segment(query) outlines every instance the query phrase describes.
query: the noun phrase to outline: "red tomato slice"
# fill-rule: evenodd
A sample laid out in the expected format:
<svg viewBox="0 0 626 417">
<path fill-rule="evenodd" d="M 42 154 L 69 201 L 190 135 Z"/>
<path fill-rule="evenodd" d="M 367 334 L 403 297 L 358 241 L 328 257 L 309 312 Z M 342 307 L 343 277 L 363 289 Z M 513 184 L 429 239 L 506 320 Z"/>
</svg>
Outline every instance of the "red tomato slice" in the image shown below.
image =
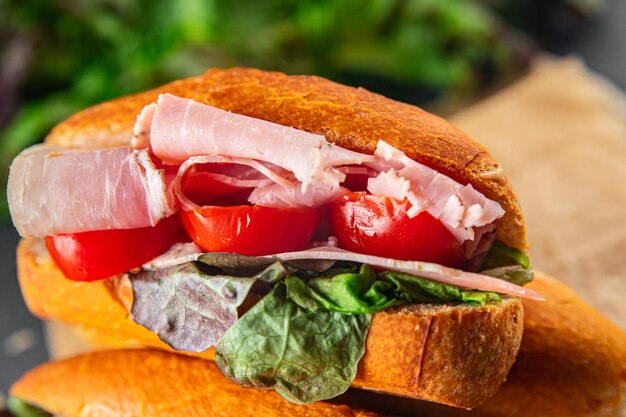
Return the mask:
<svg viewBox="0 0 626 417">
<path fill-rule="evenodd" d="M 182 188 L 183 193 L 192 201 L 201 206 L 212 205 L 218 204 L 222 206 L 243 205 L 247 203 L 248 197 L 253 189 L 234 186 L 214 179 L 209 172 L 195 172 L 186 176 Z"/>
<path fill-rule="evenodd" d="M 213 252 L 231 252 L 253 256 L 259 256 L 302 249 L 311 239 L 318 225 L 320 218 L 320 211 L 315 208 L 275 208 L 252 205 L 224 207 L 208 206 L 182 212 L 183 224 L 188 234 L 196 244 L 206 251 Z"/>
<path fill-rule="evenodd" d="M 63 234 L 46 237 L 46 245 L 53 259 L 67 278 L 78 281 L 93 281 L 102 279 L 126 272 L 143 264 L 161 254 L 178 242 L 190 241 L 184 232 L 179 215 L 174 215 L 159 222 L 156 226 L 136 229 L 94 231 L 72 234 Z"/>
<path fill-rule="evenodd" d="M 213 252 L 231 252 L 254 256 L 259 256 L 302 249 L 311 240 L 320 221 L 320 210 L 316 208 L 272 208 L 246 204 L 253 187 L 234 186 L 216 179 L 212 173 L 200 171 L 185 176 L 182 186 L 183 194 L 200 207 L 182 211 L 183 224 L 188 234 L 196 244 L 206 251 Z"/>
<path fill-rule="evenodd" d="M 425 211 L 411 219 L 406 215 L 408 203 L 385 197 L 367 195 L 363 193 L 351 193 L 330 205 L 330 222 L 332 233 L 337 237 L 340 248 L 355 252 L 397 259 L 431 262 L 454 267 L 463 263 L 464 259 L 460 244 L 441 222 Z"/>
</svg>

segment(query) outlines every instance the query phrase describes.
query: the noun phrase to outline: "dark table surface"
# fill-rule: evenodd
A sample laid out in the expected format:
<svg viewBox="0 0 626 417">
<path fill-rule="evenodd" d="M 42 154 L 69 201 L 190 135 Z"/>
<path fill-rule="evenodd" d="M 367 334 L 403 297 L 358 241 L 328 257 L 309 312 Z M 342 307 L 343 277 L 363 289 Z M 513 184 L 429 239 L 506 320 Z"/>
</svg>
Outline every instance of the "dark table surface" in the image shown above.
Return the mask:
<svg viewBox="0 0 626 417">
<path fill-rule="evenodd" d="M 5 396 L 12 382 L 28 369 L 46 360 L 47 356 L 42 324 L 28 312 L 22 299 L 16 277 L 15 250 L 18 240 L 17 232 L 10 226 L 0 227 L 0 263 L 2 272 L 0 276 L 0 397 Z M 585 60 L 589 67 L 602 74 L 626 91 L 626 2 L 622 0 L 608 0 L 606 10 L 591 23 L 577 30 L 574 36 L 563 37 L 549 33 L 542 35 L 544 48 L 550 52 L 561 55 L 574 53 Z"/>
</svg>

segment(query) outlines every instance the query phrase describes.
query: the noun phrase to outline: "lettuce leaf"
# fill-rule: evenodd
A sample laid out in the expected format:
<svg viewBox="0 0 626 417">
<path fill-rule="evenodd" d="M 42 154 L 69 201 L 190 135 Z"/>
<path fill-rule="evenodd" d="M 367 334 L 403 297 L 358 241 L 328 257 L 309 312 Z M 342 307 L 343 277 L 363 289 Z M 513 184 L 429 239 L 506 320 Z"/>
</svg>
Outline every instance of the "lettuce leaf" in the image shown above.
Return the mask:
<svg viewBox="0 0 626 417">
<path fill-rule="evenodd" d="M 28 403 L 18 398 L 14 397 L 9 397 L 7 400 L 7 407 L 15 417 L 51 417 L 52 414 L 34 405 Z"/>
<path fill-rule="evenodd" d="M 215 345 L 222 335 L 238 318 L 237 309 L 243 302 L 255 281 L 255 278 L 245 278 L 222 275 L 208 275 L 204 269 L 205 264 L 196 261 L 161 270 L 140 272 L 131 279 L 134 297 L 131 313 L 132 319 L 137 323 L 155 332 L 163 341 L 176 350 L 195 352 L 201 352 Z"/>
<path fill-rule="evenodd" d="M 198 258 L 196 262 L 200 262 L 198 266 L 208 273 L 211 271 L 233 276 L 245 276 L 249 277 L 261 271 L 275 262 L 272 258 L 257 257 L 225 252 L 210 252 L 201 254 Z"/>
<path fill-rule="evenodd" d="M 518 249 L 510 247 L 499 241 L 495 241 L 484 261 L 479 273 L 499 278 L 518 285 L 522 286 L 532 281 L 534 277 L 534 271 L 530 263 L 529 257 Z"/>
<path fill-rule="evenodd" d="M 237 309 L 243 302 L 257 280 L 272 284 L 284 279 L 291 273 L 298 270 L 297 266 L 272 259 L 248 256 L 230 253 L 206 253 L 199 256 L 197 260 L 158 270 L 146 270 L 134 275 L 131 280 L 134 297 L 131 313 L 132 319 L 137 323 L 155 332 L 163 341 L 176 350 L 192 352 L 202 352 L 215 345 L 227 329 L 235 323 L 238 317 Z"/>
<path fill-rule="evenodd" d="M 159 270 L 146 270 L 134 275 L 132 282 L 134 300 L 131 310 L 131 316 L 134 321 L 156 333 L 162 340 L 176 350 L 195 352 L 201 352 L 215 345 L 222 336 L 238 319 L 237 309 L 243 302 L 257 280 L 267 283 L 266 292 L 279 282 L 284 281 L 288 298 L 300 307 L 313 311 L 328 311 L 347 314 L 372 314 L 396 305 L 423 302 L 462 302 L 475 305 L 497 302 L 501 299 L 498 294 L 478 291 L 465 291 L 455 286 L 439 283 L 407 274 L 390 271 L 384 271 L 376 274 L 369 265 L 347 262 L 308 261 L 306 265 L 280 261 L 270 258 L 262 258 L 226 253 L 209 253 L 201 255 L 197 260 Z"/>
<path fill-rule="evenodd" d="M 463 290 L 456 286 L 432 281 L 408 274 L 392 271 L 385 271 L 375 274 L 372 268 L 364 264 L 359 266 L 354 264 L 351 269 L 355 272 L 342 272 L 336 275 L 328 277 L 317 277 L 307 279 L 292 275 L 286 278 L 287 296 L 302 307 L 312 309 L 322 309 L 343 313 L 354 314 L 375 313 L 396 305 L 418 303 L 462 302 L 473 305 L 484 305 L 488 303 L 496 303 L 501 301 L 501 296 L 495 292 L 473 291 Z M 343 266 L 344 271 L 350 268 Z"/>
<path fill-rule="evenodd" d="M 288 297 L 292 299 L 303 307 L 310 306 L 310 300 L 315 300 L 320 306 L 327 310 L 343 313 L 361 314 L 378 312 L 403 302 L 393 297 L 390 291 L 393 285 L 378 279 L 370 266 L 362 264 L 357 272 L 345 272 L 326 278 L 319 277 L 310 279 L 306 282 L 298 277 L 292 276 L 287 277 L 286 281 Z"/>
<path fill-rule="evenodd" d="M 493 292 L 479 291 L 463 290 L 456 286 L 432 281 L 412 275 L 394 271 L 383 271 L 377 274 L 380 279 L 394 284 L 394 295 L 399 299 L 404 301 L 409 304 L 420 303 L 463 302 L 467 304 L 480 306 L 490 303 L 497 303 L 501 301 L 501 296 L 497 293 Z"/>
<path fill-rule="evenodd" d="M 346 391 L 356 374 L 358 363 L 365 351 L 365 340 L 371 321 L 370 314 L 342 314 L 321 308 L 311 300 L 311 308 L 302 305 L 289 298 L 286 285 L 282 282 L 275 285 L 272 291 L 240 318 L 222 337 L 216 347 L 216 364 L 227 377 L 238 384 L 249 387 L 272 389 L 291 402 L 305 403 L 332 398 Z"/>
</svg>

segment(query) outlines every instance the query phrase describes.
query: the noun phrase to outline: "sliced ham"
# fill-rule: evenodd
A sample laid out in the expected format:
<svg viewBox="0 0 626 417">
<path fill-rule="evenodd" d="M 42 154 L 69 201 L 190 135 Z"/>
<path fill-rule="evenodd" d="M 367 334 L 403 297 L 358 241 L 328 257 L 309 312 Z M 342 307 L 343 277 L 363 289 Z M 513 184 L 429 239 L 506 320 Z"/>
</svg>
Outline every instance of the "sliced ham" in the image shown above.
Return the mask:
<svg viewBox="0 0 626 417">
<path fill-rule="evenodd" d="M 451 268 L 437 264 L 415 261 L 404 261 L 356 253 L 337 248 L 327 246 L 302 251 L 277 254 L 271 257 L 285 261 L 310 260 L 316 259 L 357 262 L 373 266 L 414 275 L 442 283 L 454 285 L 464 288 L 486 291 L 491 291 L 534 300 L 546 300 L 543 295 L 533 290 L 516 285 L 501 279 Z"/>
<path fill-rule="evenodd" d="M 434 217 L 440 220 L 457 239 L 461 243 L 475 238 L 475 229 L 490 224 L 504 215 L 504 211 L 498 203 L 489 199 L 473 188 L 471 184 L 463 185 L 429 167 L 414 161 L 399 150 L 381 140 L 378 144 L 375 152 L 376 160 L 365 164 L 371 168 L 377 170 L 380 174 L 368 180 L 368 191 L 374 195 L 380 195 L 395 198 L 401 200 L 407 199 L 411 206 L 407 213 L 411 218 L 425 210 Z"/>
<path fill-rule="evenodd" d="M 416 261 L 406 261 L 380 257 L 352 252 L 338 248 L 336 238 L 330 236 L 326 242 L 312 242 L 309 249 L 266 256 L 265 258 L 275 259 L 287 262 L 309 260 L 345 261 L 362 263 L 388 270 L 396 271 L 422 277 L 434 281 L 474 290 L 491 291 L 534 300 L 545 301 L 545 296 L 538 292 L 506 281 L 492 276 L 464 271 L 436 264 Z M 202 252 L 194 243 L 176 244 L 166 253 L 143 266 L 144 269 L 153 270 L 172 266 L 198 259 Z M 502 267 L 500 272 L 518 268 L 518 266 Z M 492 274 L 498 271 L 492 270 Z"/>
<path fill-rule="evenodd" d="M 194 101 L 167 94 L 160 95 L 156 107 L 148 107 L 140 114 L 135 129 L 137 146 L 146 146 L 145 135 L 149 133 L 149 144 L 155 155 L 168 164 L 180 164 L 192 156 L 213 155 L 254 159 L 275 164 L 293 173 L 305 189 L 312 184 L 323 184 L 337 186 L 346 176 L 336 168 L 337 166 L 357 164 L 372 160 L 372 156 L 351 151 L 330 143 L 322 136 L 262 120 L 233 113 Z"/>
<path fill-rule="evenodd" d="M 38 145 L 24 151 L 14 159 L 10 169 L 8 188 L 8 202 L 13 221 L 20 234 L 25 237 L 41 237 L 63 233 L 72 233 L 108 229 L 126 229 L 153 226 L 161 219 L 174 212 L 174 207 L 168 200 L 162 171 L 156 169 L 147 151 L 133 151 L 128 147 L 100 150 L 79 150 Z"/>
<path fill-rule="evenodd" d="M 289 187 L 284 187 L 277 183 L 266 186 L 260 187 L 253 190 L 249 198 L 250 203 L 268 207 L 290 208 L 291 207 L 318 207 L 337 199 L 349 192 L 346 188 L 326 185 L 314 185 L 310 186 L 304 191 L 299 182 Z"/>
<path fill-rule="evenodd" d="M 168 268 L 183 264 L 184 263 L 197 260 L 203 252 L 201 248 L 191 241 L 186 243 L 176 243 L 165 252 L 152 260 L 142 265 L 142 269 L 147 270 L 154 271 Z"/>
<path fill-rule="evenodd" d="M 134 149 L 150 149 L 150 134 L 151 122 L 157 107 L 156 103 L 151 103 L 143 108 L 139 115 L 137 117 L 137 121 L 133 130 L 133 137 L 131 141 L 131 147 Z"/>
<path fill-rule="evenodd" d="M 215 181 L 241 188 L 254 188 L 248 199 L 249 203 L 269 207 L 289 208 L 294 207 L 317 207 L 336 199 L 348 191 L 342 187 L 316 184 L 304 190 L 299 181 L 288 177 L 289 173 L 280 167 L 268 163 L 246 158 L 210 155 L 204 156 L 192 157 L 182 164 L 173 186 L 174 193 L 180 202 L 183 209 L 192 210 L 199 207 L 184 194 L 183 187 L 183 182 L 186 175 L 195 171 L 197 165 L 214 164 L 213 173 L 209 167 L 208 174 Z M 220 169 L 220 165 L 229 165 L 229 170 Z"/>
</svg>

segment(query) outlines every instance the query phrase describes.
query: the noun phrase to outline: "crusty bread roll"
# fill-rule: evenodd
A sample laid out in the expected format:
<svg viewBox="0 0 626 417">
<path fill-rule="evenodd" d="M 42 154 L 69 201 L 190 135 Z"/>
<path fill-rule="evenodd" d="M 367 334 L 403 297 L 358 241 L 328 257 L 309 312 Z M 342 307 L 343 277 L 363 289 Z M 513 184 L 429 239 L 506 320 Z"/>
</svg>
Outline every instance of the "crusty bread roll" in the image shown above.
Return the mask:
<svg viewBox="0 0 626 417">
<path fill-rule="evenodd" d="M 287 76 L 280 73 L 249 69 L 235 68 L 227 70 L 210 70 L 201 75 L 174 82 L 153 90 L 107 102 L 81 111 L 55 127 L 46 139 L 46 143 L 63 146 L 106 147 L 130 144 L 137 115 L 145 105 L 155 101 L 160 93 L 170 93 L 238 113 L 324 135 L 326 139 L 348 149 L 372 154 L 378 140 L 382 139 L 404 152 L 410 157 L 447 175 L 464 184 L 470 183 L 489 198 L 500 203 L 507 213 L 496 222 L 497 238 L 506 244 L 523 250 L 527 249 L 525 226 L 519 204 L 504 173 L 499 165 L 482 146 L 444 120 L 417 107 L 395 101 L 363 89 L 344 86 L 319 77 L 307 76 Z"/>
<path fill-rule="evenodd" d="M 391 309 L 374 315 L 366 341 L 366 352 L 360 363 L 354 386 L 394 394 L 424 399 L 466 408 L 475 407 L 491 397 L 504 381 L 517 353 L 522 335 L 522 311 L 519 299 L 508 297 L 500 304 L 477 307 L 465 305 L 415 305 Z M 132 291 L 126 278 L 117 278 L 87 283 L 67 280 L 48 255 L 42 242 L 37 240 L 22 240 L 18 248 L 18 274 L 23 295 L 30 310 L 39 317 L 78 325 L 103 334 L 125 339 L 132 345 L 140 345 L 171 350 L 156 334 L 133 322 L 129 317 L 128 308 L 132 303 Z M 213 360 L 213 348 L 199 355 Z"/>
<path fill-rule="evenodd" d="M 543 275 L 529 286 L 541 292 L 549 299 L 546 303 L 528 300 L 523 301 L 526 318 L 522 346 L 515 364 L 508 378 L 510 383 L 505 384 L 495 397 L 477 410 L 477 414 L 486 417 L 520 417 L 524 416 L 545 417 L 615 416 L 626 398 L 626 333 L 595 309 L 586 303 L 569 288 L 553 278 Z"/>
<path fill-rule="evenodd" d="M 48 143 L 61 146 L 104 147 L 126 145 L 130 142 L 136 117 L 144 106 L 155 101 L 160 93 L 169 93 L 239 113 L 324 135 L 328 140 L 346 148 L 372 154 L 378 140 L 382 139 L 406 153 L 410 157 L 442 172 L 462 183 L 470 183 L 488 197 L 500 203 L 507 213 L 496 222 L 497 238 L 509 245 L 524 250 L 527 246 L 523 219 L 517 200 L 503 171 L 483 147 L 442 119 L 413 106 L 396 102 L 365 90 L 340 85 L 318 77 L 294 76 L 249 69 L 211 70 L 199 76 L 181 80 L 147 92 L 108 102 L 82 111 L 55 127 L 46 139 Z M 469 408 L 477 406 L 493 395 L 504 380 L 519 348 L 522 330 L 521 302 L 508 296 L 503 303 L 482 307 L 434 305 L 417 305 L 390 310 L 375 315 L 366 343 L 366 352 L 360 363 L 354 386 Z M 128 319 L 127 307 L 132 301 L 131 291 L 121 278 L 86 284 L 67 281 L 42 250 L 36 250 L 37 241 L 23 241 L 18 251 L 20 281 L 27 304 L 38 316 L 89 327 L 155 347 L 168 348 L 152 333 Z M 212 358 L 212 349 L 203 355 Z"/>
<path fill-rule="evenodd" d="M 346 403 L 403 417 L 599 417 L 619 416 L 620 410 L 626 411 L 624 402 L 626 398 L 626 333 L 595 309 L 586 303 L 569 288 L 555 279 L 537 272 L 535 280 L 528 286 L 547 295 L 548 302 L 524 300 L 524 334 L 519 354 L 504 385 L 495 396 L 471 412 L 435 404 L 361 393 L 355 390 L 343 397 Z"/>
<path fill-rule="evenodd" d="M 243 388 L 227 380 L 212 362 L 154 350 L 120 350 L 94 353 L 46 364 L 32 370 L 15 383 L 10 392 L 12 396 L 37 406 L 57 416 L 70 417 L 229 417 L 269 417 L 273 416 L 290 417 L 304 416 L 311 417 L 375 417 L 381 415 L 351 408 L 347 406 L 318 402 L 306 405 L 296 405 L 285 400 L 274 392 Z"/>
</svg>

